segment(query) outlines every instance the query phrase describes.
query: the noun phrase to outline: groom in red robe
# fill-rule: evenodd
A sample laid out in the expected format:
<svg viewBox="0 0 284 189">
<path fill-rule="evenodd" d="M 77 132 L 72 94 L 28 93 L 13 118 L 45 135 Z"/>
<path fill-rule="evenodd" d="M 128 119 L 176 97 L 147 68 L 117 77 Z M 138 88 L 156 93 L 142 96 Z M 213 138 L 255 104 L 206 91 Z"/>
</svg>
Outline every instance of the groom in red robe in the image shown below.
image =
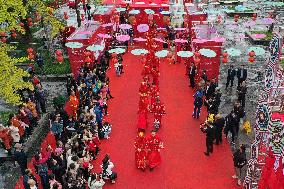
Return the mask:
<svg viewBox="0 0 284 189">
<path fill-rule="evenodd" d="M 161 159 L 160 150 L 161 149 L 163 148 L 163 144 L 161 140 L 157 135 L 156 130 L 152 130 L 151 133 L 151 135 L 147 137 L 147 144 L 149 152 L 148 153 L 148 163 L 150 170 L 151 171 L 161 163 Z"/>
</svg>

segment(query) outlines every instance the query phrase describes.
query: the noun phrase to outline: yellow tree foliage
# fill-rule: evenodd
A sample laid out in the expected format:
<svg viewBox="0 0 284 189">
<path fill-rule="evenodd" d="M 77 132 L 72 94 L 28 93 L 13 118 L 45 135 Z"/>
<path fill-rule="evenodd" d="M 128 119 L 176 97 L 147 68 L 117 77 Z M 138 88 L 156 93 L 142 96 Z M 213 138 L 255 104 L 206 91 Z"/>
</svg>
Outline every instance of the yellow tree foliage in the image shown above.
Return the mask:
<svg viewBox="0 0 284 189">
<path fill-rule="evenodd" d="M 55 37 L 64 26 L 58 19 L 53 16 L 53 10 L 45 5 L 42 0 L 0 0 L 0 32 L 5 32 L 7 35 L 11 30 L 16 29 L 20 33 L 25 33 L 24 29 L 18 24 L 22 21 L 20 20 L 26 19 L 31 16 L 34 12 L 38 12 L 42 18 L 44 24 L 50 28 L 51 37 Z M 0 43 L 0 97 L 4 99 L 7 102 L 16 105 L 22 104 L 21 99 L 17 92 L 19 90 L 27 88 L 33 90 L 33 86 L 30 82 L 26 82 L 22 79 L 29 76 L 29 74 L 16 66 L 17 63 L 21 63 L 27 60 L 26 58 L 13 58 L 8 55 L 8 52 L 16 48 L 12 46 L 1 42 Z"/>
<path fill-rule="evenodd" d="M 1 24 L 0 31 L 7 32 L 8 32 L 13 29 L 15 29 L 20 32 L 24 32 L 23 31 L 21 26 L 19 26 L 19 19 L 21 18 L 25 18 L 27 14 L 26 8 L 24 6 L 21 0 L 0 0 L 0 22 Z"/>
<path fill-rule="evenodd" d="M 1 44 L 0 49 L 0 96 L 7 102 L 15 105 L 19 105 L 22 103 L 20 95 L 16 93 L 18 92 L 16 91 L 27 88 L 31 90 L 33 90 L 33 84 L 29 82 L 25 82 L 22 77 L 28 77 L 29 75 L 27 72 L 15 66 L 15 64 L 23 62 L 27 60 L 26 58 L 12 58 L 6 53 L 14 49 L 14 47 L 3 44 Z"/>
</svg>

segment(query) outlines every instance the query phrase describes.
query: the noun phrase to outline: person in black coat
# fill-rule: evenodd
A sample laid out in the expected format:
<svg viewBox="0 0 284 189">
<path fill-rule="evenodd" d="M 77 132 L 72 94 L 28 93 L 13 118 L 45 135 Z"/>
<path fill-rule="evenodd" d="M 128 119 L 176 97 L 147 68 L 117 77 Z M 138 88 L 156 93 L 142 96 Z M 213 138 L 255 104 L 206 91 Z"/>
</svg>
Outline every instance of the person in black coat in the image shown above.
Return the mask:
<svg viewBox="0 0 284 189">
<path fill-rule="evenodd" d="M 195 87 L 195 81 L 196 69 L 196 65 L 195 67 L 194 63 L 192 63 L 189 69 L 189 75 L 190 83 L 190 87 L 193 88 Z"/>
<path fill-rule="evenodd" d="M 241 68 L 240 67 L 237 71 L 238 85 L 239 87 L 241 83 L 247 79 L 247 69 L 244 68 L 244 65 L 242 65 Z"/>
<path fill-rule="evenodd" d="M 219 114 L 218 113 L 215 117 L 215 119 L 213 124 L 215 129 L 215 133 L 216 145 L 219 145 L 219 143 L 222 143 L 222 134 L 225 123 L 225 119 Z"/>
<path fill-rule="evenodd" d="M 241 145 L 239 149 L 233 154 L 233 159 L 235 171 L 236 174 L 233 176 L 232 177 L 239 180 L 237 182 L 239 186 L 240 185 L 241 185 L 242 172 L 242 168 L 247 164 L 246 151 L 246 149 L 244 145 Z"/>
<path fill-rule="evenodd" d="M 229 131 L 231 132 L 232 136 L 232 143 L 236 142 L 235 141 L 236 135 L 237 137 L 239 125 L 238 118 L 234 111 L 231 112 L 231 113 L 227 115 L 225 119 L 226 121 L 224 132 L 227 138 L 227 136 Z"/>
<path fill-rule="evenodd" d="M 209 156 L 211 152 L 212 154 L 213 152 L 213 142 L 215 138 L 215 133 L 214 129 L 215 130 L 212 123 L 210 122 L 205 122 L 204 127 L 201 127 L 201 131 L 204 133 L 206 133 L 206 152 L 203 153 L 207 156 Z"/>
<path fill-rule="evenodd" d="M 210 83 L 208 87 L 207 88 L 205 96 L 206 96 L 206 99 L 208 99 L 214 96 L 215 91 L 218 85 L 218 83 L 216 83 L 216 79 L 213 79 Z"/>
<path fill-rule="evenodd" d="M 237 88 L 238 100 L 241 104 L 244 109 L 245 106 L 245 101 L 247 90 L 247 88 L 244 80 Z"/>
<path fill-rule="evenodd" d="M 216 111 L 219 112 L 219 105 L 220 107 L 222 93 L 221 93 L 219 88 L 218 87 L 215 91 L 214 96 L 214 100 L 216 103 Z"/>
<path fill-rule="evenodd" d="M 204 83 L 208 82 L 208 77 L 205 69 L 202 70 L 201 79 L 203 79 Z"/>
<path fill-rule="evenodd" d="M 19 164 L 21 171 L 22 175 L 24 175 L 27 168 L 27 155 L 22 148 L 22 145 L 20 143 L 16 143 L 15 145 L 14 160 Z"/>
<path fill-rule="evenodd" d="M 229 86 L 233 87 L 234 77 L 235 79 L 236 74 L 236 70 L 235 70 L 233 65 L 231 65 L 227 72 L 227 76 L 226 89 L 228 88 L 229 84 L 232 84 Z"/>
</svg>

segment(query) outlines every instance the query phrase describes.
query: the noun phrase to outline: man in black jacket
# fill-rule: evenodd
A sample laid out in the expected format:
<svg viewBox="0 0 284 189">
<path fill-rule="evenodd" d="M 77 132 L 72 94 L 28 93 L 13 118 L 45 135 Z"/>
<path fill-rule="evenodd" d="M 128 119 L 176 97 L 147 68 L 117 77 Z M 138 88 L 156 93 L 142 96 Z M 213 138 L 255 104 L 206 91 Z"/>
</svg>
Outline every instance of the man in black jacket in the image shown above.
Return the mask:
<svg viewBox="0 0 284 189">
<path fill-rule="evenodd" d="M 238 86 L 240 86 L 241 83 L 247 79 L 247 69 L 244 68 L 244 65 L 242 65 L 241 68 L 238 68 L 237 73 L 238 82 Z"/>
<path fill-rule="evenodd" d="M 241 145 L 239 149 L 233 154 L 233 158 L 235 171 L 236 174 L 233 176 L 232 177 L 236 179 L 238 179 L 237 183 L 240 187 L 241 183 L 242 175 L 242 168 L 247 164 L 246 153 L 246 149 L 244 145 Z"/>
<path fill-rule="evenodd" d="M 232 136 L 232 143 L 236 142 L 235 141 L 236 136 L 237 136 L 239 125 L 238 118 L 234 111 L 231 112 L 231 113 L 227 115 L 225 119 L 226 121 L 226 126 L 224 132 L 227 138 L 227 136 L 229 131 L 231 132 Z"/>
<path fill-rule="evenodd" d="M 215 138 L 215 133 L 213 125 L 211 122 L 204 123 L 207 125 L 205 128 L 201 128 L 202 132 L 206 133 L 206 152 L 203 153 L 207 156 L 209 156 L 211 152 L 212 154 L 213 152 L 213 142 Z"/>
<path fill-rule="evenodd" d="M 244 80 L 237 88 L 238 100 L 241 104 L 244 109 L 245 107 L 245 101 L 247 90 L 246 84 Z"/>
<path fill-rule="evenodd" d="M 222 133 L 225 123 L 225 119 L 219 114 L 218 113 L 215 117 L 215 120 L 213 124 L 215 129 L 215 133 L 216 145 L 219 145 L 219 143 L 222 143 Z"/>
<path fill-rule="evenodd" d="M 27 156 L 25 152 L 23 151 L 22 146 L 20 143 L 16 143 L 15 145 L 14 160 L 19 164 L 21 171 L 22 175 L 24 175 L 27 168 Z"/>
<path fill-rule="evenodd" d="M 189 75 L 190 83 L 190 87 L 193 88 L 195 87 L 195 81 L 196 67 L 194 64 L 195 63 L 192 63 L 189 69 Z"/>
<path fill-rule="evenodd" d="M 233 66 L 234 65 L 231 65 L 227 72 L 228 73 L 227 76 L 226 90 L 228 88 L 229 84 L 230 83 L 232 84 L 229 86 L 233 87 L 233 85 L 234 79 L 236 75 L 236 71 Z"/>
</svg>

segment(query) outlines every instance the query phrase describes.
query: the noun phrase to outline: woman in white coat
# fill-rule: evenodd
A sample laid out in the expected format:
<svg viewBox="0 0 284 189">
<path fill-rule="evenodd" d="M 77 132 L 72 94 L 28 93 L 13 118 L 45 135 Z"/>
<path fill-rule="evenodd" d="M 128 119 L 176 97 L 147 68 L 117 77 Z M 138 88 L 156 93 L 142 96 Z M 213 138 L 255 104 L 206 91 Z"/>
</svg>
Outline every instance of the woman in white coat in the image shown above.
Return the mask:
<svg viewBox="0 0 284 189">
<path fill-rule="evenodd" d="M 117 179 L 117 173 L 112 171 L 113 167 L 114 169 L 114 164 L 111 162 L 108 154 L 106 154 L 106 155 L 102 162 L 104 163 L 101 165 L 102 171 L 102 176 L 104 179 L 108 179 L 114 184 L 115 182 L 116 177 Z"/>
<path fill-rule="evenodd" d="M 88 185 L 89 189 L 102 189 L 105 184 L 104 180 L 103 180 L 99 174 L 93 174 L 89 177 L 88 181 Z"/>
</svg>

